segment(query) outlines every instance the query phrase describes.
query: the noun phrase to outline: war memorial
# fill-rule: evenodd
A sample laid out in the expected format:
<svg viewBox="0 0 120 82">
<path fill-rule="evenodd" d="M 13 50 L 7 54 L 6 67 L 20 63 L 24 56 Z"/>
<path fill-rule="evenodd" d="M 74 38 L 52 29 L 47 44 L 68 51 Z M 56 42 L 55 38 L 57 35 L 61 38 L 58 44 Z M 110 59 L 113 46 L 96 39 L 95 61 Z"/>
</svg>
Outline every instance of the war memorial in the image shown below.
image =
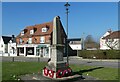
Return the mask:
<svg viewBox="0 0 120 82">
<path fill-rule="evenodd" d="M 62 32 L 60 31 L 63 31 L 61 27 L 60 26 L 60 18 L 61 17 L 58 16 L 54 17 L 53 22 L 53 39 L 51 47 L 52 47 L 51 59 L 48 61 L 48 65 L 44 67 L 46 68 L 43 69 L 43 76 L 54 79 L 60 79 L 58 80 L 63 79 L 67 79 L 71 78 L 69 79 L 76 77 L 76 75 L 73 76 L 72 74 L 72 70 L 69 66 L 69 65 L 65 60 L 64 62 L 63 56 L 65 44 L 63 44 L 62 37 Z M 78 74 L 77 77 L 79 76 Z"/>
<path fill-rule="evenodd" d="M 47 61 L 45 62 L 48 62 L 46 66 L 45 64 L 45 66 L 41 72 L 42 74 L 43 75 L 39 74 L 28 74 L 21 77 L 21 80 L 27 81 L 28 80 L 45 80 L 60 81 L 74 79 L 79 78 L 82 76 L 77 74 L 74 75 L 72 70 L 69 66 L 68 62 L 66 60 L 65 62 L 63 56 L 66 43 L 62 42 L 65 40 L 63 38 L 62 40 L 63 32 L 61 31 L 64 31 L 60 24 L 61 23 L 60 18 L 61 17 L 57 16 L 55 18 L 54 16 L 53 23 L 53 28 L 52 39 L 51 52 L 52 50 L 51 54 L 51 58 Z"/>
</svg>

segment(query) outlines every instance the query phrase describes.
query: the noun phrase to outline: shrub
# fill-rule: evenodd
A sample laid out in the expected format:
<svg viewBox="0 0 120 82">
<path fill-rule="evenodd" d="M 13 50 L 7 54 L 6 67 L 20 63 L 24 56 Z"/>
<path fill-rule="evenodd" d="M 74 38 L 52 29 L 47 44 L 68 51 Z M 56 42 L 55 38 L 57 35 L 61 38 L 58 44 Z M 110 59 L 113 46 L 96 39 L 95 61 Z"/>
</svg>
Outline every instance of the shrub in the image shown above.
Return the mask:
<svg viewBox="0 0 120 82">
<path fill-rule="evenodd" d="M 120 54 L 120 50 L 81 50 L 79 51 L 78 52 L 78 56 L 85 58 L 89 58 L 94 59 L 92 58 L 101 59 L 120 59 L 120 55 L 118 54 Z"/>
</svg>

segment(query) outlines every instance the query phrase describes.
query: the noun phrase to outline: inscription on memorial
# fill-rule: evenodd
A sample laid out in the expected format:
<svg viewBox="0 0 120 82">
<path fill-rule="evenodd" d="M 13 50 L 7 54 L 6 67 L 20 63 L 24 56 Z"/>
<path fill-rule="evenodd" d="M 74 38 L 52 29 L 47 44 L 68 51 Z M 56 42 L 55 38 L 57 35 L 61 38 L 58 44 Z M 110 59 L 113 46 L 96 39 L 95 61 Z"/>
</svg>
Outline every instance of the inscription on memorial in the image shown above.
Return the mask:
<svg viewBox="0 0 120 82">
<path fill-rule="evenodd" d="M 61 50 L 57 50 L 57 61 L 60 62 L 58 61 L 63 61 L 63 52 L 62 54 Z"/>
</svg>

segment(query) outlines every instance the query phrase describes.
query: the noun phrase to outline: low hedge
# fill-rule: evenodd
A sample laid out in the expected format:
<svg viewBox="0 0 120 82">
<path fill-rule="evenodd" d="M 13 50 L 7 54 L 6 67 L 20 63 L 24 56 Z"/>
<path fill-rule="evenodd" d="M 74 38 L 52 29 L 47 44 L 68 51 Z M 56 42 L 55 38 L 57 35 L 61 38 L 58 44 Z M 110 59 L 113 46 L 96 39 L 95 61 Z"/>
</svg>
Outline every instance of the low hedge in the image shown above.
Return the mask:
<svg viewBox="0 0 120 82">
<path fill-rule="evenodd" d="M 93 58 L 98 59 L 120 59 L 120 50 L 82 50 L 78 51 L 78 56 L 85 58 L 88 58 L 95 59 Z"/>
</svg>

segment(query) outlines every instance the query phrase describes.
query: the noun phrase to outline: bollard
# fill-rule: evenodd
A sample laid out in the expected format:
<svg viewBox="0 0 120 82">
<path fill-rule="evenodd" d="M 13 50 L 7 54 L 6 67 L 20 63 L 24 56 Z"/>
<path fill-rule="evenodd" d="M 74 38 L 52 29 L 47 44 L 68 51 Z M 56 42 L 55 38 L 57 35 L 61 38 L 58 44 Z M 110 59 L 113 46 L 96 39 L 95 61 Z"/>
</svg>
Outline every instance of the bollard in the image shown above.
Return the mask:
<svg viewBox="0 0 120 82">
<path fill-rule="evenodd" d="M 14 61 L 14 56 L 12 59 L 13 63 Z"/>
<path fill-rule="evenodd" d="M 40 58 L 38 56 L 38 62 L 40 62 Z"/>
</svg>

